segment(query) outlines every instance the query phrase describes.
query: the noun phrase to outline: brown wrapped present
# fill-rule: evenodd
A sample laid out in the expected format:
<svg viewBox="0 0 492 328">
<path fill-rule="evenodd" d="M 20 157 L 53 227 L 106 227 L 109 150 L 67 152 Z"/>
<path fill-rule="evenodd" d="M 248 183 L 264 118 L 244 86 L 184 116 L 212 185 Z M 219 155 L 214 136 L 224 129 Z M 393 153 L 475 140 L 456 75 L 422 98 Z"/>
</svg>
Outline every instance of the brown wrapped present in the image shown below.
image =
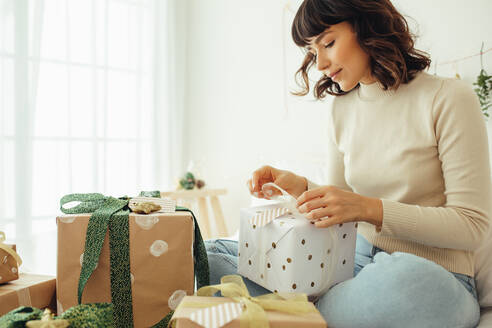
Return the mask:
<svg viewBox="0 0 492 328">
<path fill-rule="evenodd" d="M 12 281 L 8 283 L 0 285 L 0 316 L 5 314 L 15 309 L 20 306 L 30 306 L 42 309 L 45 308 L 49 308 L 53 311 L 55 311 L 56 305 L 56 296 L 55 290 L 56 284 L 55 277 L 50 276 L 21 273 L 18 280 Z"/>
<path fill-rule="evenodd" d="M 19 278 L 18 269 L 22 262 L 21 258 L 19 256 L 16 252 L 16 245 L 9 245 L 4 243 L 5 239 L 5 233 L 0 230 L 0 284 L 18 279 Z"/>
<path fill-rule="evenodd" d="M 185 295 L 193 295 L 194 285 L 194 274 L 193 251 L 194 222 L 191 213 L 184 211 L 175 213 L 129 214 L 130 265 L 134 327 L 149 327 L 157 323 L 173 309 Z M 81 271 L 88 224 L 91 214 L 73 214 L 57 217 L 58 236 L 57 275 L 57 297 L 58 315 L 68 308 L 77 305 L 77 288 Z M 97 267 L 87 282 L 82 297 L 82 303 L 111 302 L 110 267 L 108 232 L 106 235 Z"/>
<path fill-rule="evenodd" d="M 208 328 L 228 328 L 248 326 L 248 327 L 293 328 L 313 327 L 326 328 L 326 323 L 314 305 L 308 301 L 306 294 L 300 293 L 279 293 L 267 294 L 256 297 L 250 296 L 241 276 L 237 275 L 228 275 L 221 278 L 221 284 L 203 287 L 198 290 L 195 296 L 185 297 L 179 305 L 172 318 L 172 327 L 181 328 L 203 327 Z M 220 291 L 224 297 L 209 297 Z"/>
<path fill-rule="evenodd" d="M 239 313 L 241 307 L 240 303 L 235 303 L 231 298 L 221 297 L 212 297 L 186 296 L 174 314 L 172 319 L 177 328 L 199 328 L 203 327 L 240 328 L 240 323 Z M 297 314 L 285 313 L 277 311 L 266 311 L 268 322 L 270 328 L 296 328 L 313 327 L 326 328 L 327 326 L 325 321 L 312 303 L 310 303 L 313 309 L 311 313 Z M 207 319 L 212 320 L 218 324 L 215 326 L 210 323 L 207 323 Z M 206 303 L 209 307 L 203 307 Z M 206 310 L 210 313 L 205 314 Z M 235 317 L 234 318 L 234 314 L 239 314 Z"/>
</svg>

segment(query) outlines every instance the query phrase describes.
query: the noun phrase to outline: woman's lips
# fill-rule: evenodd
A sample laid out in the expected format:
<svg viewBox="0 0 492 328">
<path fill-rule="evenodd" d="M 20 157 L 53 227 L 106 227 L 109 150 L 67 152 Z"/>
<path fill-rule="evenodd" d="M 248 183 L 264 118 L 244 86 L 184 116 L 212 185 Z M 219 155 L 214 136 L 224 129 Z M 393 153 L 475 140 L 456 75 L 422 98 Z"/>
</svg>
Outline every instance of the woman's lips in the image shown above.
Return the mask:
<svg viewBox="0 0 492 328">
<path fill-rule="evenodd" d="M 341 69 L 339 70 L 335 73 L 335 74 L 331 76 L 331 79 L 334 80 L 338 77 L 339 73 L 343 70 Z"/>
</svg>

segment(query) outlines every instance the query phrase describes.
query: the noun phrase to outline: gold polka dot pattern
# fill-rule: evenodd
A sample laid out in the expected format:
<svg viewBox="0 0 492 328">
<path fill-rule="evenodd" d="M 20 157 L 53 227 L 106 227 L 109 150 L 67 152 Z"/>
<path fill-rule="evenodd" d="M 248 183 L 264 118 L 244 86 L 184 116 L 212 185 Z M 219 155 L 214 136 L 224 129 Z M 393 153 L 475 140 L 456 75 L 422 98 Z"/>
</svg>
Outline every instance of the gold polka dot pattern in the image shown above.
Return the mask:
<svg viewBox="0 0 492 328">
<path fill-rule="evenodd" d="M 273 220 L 267 225 L 262 225 L 248 220 L 256 214 L 252 210 L 241 209 L 241 224 L 239 239 L 242 256 L 239 260 L 238 273 L 243 275 L 269 290 L 281 292 L 294 292 L 305 293 L 312 296 L 320 295 L 333 285 L 332 281 L 340 282 L 347 279 L 348 273 L 339 274 L 340 270 L 348 272 L 349 258 L 352 246 L 345 243 L 351 243 L 355 240 L 356 222 L 348 224 L 338 223 L 328 229 L 318 229 L 307 223 L 314 223 L 307 220 L 291 220 L 296 216 L 288 214 Z M 273 208 L 271 204 L 261 208 Z M 259 250 L 258 245 L 265 245 Z M 250 216 L 246 218 L 245 212 Z M 239 270 L 242 265 L 243 271 Z M 332 240 L 336 240 L 335 245 Z"/>
</svg>

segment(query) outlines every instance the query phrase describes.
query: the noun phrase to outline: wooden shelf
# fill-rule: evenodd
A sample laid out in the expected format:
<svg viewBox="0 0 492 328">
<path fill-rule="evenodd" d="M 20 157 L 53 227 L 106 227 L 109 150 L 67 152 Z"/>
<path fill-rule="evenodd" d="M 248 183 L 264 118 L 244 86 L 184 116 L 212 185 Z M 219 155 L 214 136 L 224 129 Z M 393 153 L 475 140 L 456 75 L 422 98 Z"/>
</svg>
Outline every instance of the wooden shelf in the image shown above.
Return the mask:
<svg viewBox="0 0 492 328">
<path fill-rule="evenodd" d="M 195 215 L 200 225 L 203 239 L 209 239 L 213 237 L 226 237 L 228 234 L 224 219 L 223 213 L 218 196 L 227 194 L 227 189 L 195 189 L 191 190 L 181 190 L 166 192 L 161 192 L 161 197 L 169 197 L 177 200 L 182 199 L 188 201 L 197 201 L 198 203 L 199 212 Z M 208 210 L 207 199 L 208 198 L 210 203 L 216 228 L 217 228 L 218 236 L 213 236 L 212 234 Z"/>
<path fill-rule="evenodd" d="M 161 192 L 161 197 L 182 198 L 190 198 L 207 197 L 223 195 L 227 193 L 227 189 L 194 189 L 192 190 L 181 190 L 169 192 Z"/>
</svg>

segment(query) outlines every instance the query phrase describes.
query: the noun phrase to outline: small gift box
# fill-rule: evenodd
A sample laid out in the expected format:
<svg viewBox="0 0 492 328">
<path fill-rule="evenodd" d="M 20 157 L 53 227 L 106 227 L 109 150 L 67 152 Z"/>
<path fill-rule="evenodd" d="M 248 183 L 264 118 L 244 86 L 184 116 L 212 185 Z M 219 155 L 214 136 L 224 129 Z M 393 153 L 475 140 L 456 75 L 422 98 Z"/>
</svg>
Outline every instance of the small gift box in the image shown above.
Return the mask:
<svg viewBox="0 0 492 328">
<path fill-rule="evenodd" d="M 54 277 L 50 276 L 21 273 L 18 280 L 12 281 L 6 284 L 0 285 L 0 316 L 8 312 L 21 306 L 30 306 L 40 308 L 50 308 L 51 310 L 55 310 L 56 304 L 56 299 L 55 290 L 56 282 Z"/>
<path fill-rule="evenodd" d="M 154 204 L 164 210 L 147 214 L 130 213 L 128 208 L 140 208 L 144 212 L 155 207 L 148 205 L 149 199 L 128 200 L 116 199 L 100 195 L 88 201 L 93 203 L 83 205 L 89 213 L 64 215 L 57 218 L 58 235 L 57 294 L 58 315 L 80 303 L 93 303 L 110 302 L 115 305 L 115 326 L 138 327 L 164 326 L 162 322 L 169 312 L 174 309 L 184 296 L 193 294 L 195 278 L 194 270 L 204 263 L 197 260 L 196 245 L 203 244 L 196 221 L 191 211 L 163 203 L 163 199 L 156 199 Z M 62 204 L 68 201 L 90 199 L 85 195 L 69 195 L 68 199 L 62 199 Z"/>
<path fill-rule="evenodd" d="M 18 268 L 22 262 L 21 258 L 16 252 L 16 245 L 9 245 L 4 243 L 5 239 L 5 233 L 0 230 L 0 284 L 14 280 L 19 279 Z"/>
<path fill-rule="evenodd" d="M 325 228 L 317 228 L 295 209 L 295 199 L 284 203 L 241 209 L 240 213 L 239 254 L 238 273 L 273 292 L 300 292 L 312 296 L 322 295 L 333 285 L 353 277 L 357 223 L 347 223 Z"/>
<path fill-rule="evenodd" d="M 326 327 L 326 323 L 314 305 L 308 301 L 306 294 L 285 294 L 279 293 L 263 295 L 258 297 L 251 297 L 248 292 L 240 276 L 234 275 L 222 277 L 221 284 L 201 288 L 197 292 L 197 296 L 186 296 L 179 305 L 172 318 L 172 327 L 181 328 L 196 328 L 200 327 L 211 328 L 225 328 L 244 327 L 258 328 L 262 327 L 281 328 Z M 224 297 L 206 297 L 212 295 L 219 290 Z"/>
</svg>

